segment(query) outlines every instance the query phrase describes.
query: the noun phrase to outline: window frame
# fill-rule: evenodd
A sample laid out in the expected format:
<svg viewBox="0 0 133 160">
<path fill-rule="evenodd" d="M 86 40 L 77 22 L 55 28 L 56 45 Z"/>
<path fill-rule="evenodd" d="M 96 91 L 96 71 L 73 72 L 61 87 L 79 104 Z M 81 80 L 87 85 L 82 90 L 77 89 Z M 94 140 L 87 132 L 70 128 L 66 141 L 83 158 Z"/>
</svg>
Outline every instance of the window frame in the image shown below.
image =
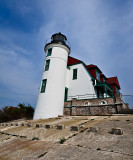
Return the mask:
<svg viewBox="0 0 133 160">
<path fill-rule="evenodd" d="M 47 51 L 47 56 L 45 57 L 51 56 L 52 52 L 52 48 L 49 48 Z"/>
<path fill-rule="evenodd" d="M 116 85 L 116 94 L 119 94 L 120 92 L 118 87 Z"/>
<path fill-rule="evenodd" d="M 68 89 L 69 88 L 65 87 L 65 92 L 64 101 L 67 101 L 68 97 Z"/>
<path fill-rule="evenodd" d="M 87 100 L 84 104 L 85 106 L 89 106 L 89 102 Z"/>
<path fill-rule="evenodd" d="M 41 88 L 41 92 L 39 93 L 45 93 L 46 89 L 47 79 L 43 79 L 42 82 Z"/>
<path fill-rule="evenodd" d="M 48 59 L 47 61 L 46 59 L 45 70 L 46 71 L 50 70 L 49 69 L 50 63 L 50 59 Z"/>
<path fill-rule="evenodd" d="M 76 69 L 73 69 L 73 80 L 76 80 L 77 79 L 77 71 L 79 70 L 76 68 Z M 75 71 L 76 71 L 76 72 Z M 74 73 L 75 72 L 75 73 Z"/>
</svg>

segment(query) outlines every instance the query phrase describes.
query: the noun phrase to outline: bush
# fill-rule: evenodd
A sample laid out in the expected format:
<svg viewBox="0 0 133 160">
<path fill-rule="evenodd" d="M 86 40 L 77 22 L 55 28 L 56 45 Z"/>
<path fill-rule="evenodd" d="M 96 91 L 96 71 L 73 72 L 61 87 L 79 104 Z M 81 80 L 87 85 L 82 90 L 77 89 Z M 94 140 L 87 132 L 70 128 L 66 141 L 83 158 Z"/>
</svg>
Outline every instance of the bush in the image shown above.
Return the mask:
<svg viewBox="0 0 133 160">
<path fill-rule="evenodd" d="M 20 103 L 19 102 L 18 107 L 8 106 L 3 107 L 0 111 L 0 123 L 3 122 L 11 121 L 14 120 L 22 118 L 31 119 L 33 118 L 34 110 L 34 108 L 28 104 L 27 106 L 24 104 Z"/>
</svg>

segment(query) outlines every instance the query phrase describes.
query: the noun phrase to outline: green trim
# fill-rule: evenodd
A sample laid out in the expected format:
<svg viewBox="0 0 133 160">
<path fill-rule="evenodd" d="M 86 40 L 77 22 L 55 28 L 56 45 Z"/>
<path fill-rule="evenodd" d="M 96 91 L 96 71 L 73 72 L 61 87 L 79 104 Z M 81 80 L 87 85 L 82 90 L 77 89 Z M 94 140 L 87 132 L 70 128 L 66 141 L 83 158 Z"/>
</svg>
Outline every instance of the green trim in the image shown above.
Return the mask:
<svg viewBox="0 0 133 160">
<path fill-rule="evenodd" d="M 96 66 L 96 71 L 97 69 L 99 73 L 102 73 L 100 69 Z"/>
<path fill-rule="evenodd" d="M 106 85 L 111 92 L 113 92 L 113 88 L 106 82 L 100 82 L 95 85 L 97 86 L 101 86 Z"/>
<path fill-rule="evenodd" d="M 71 102 L 71 100 L 66 100 L 68 101 L 63 101 L 66 102 Z"/>
<path fill-rule="evenodd" d="M 46 87 L 47 79 L 43 79 L 42 81 L 41 92 L 41 93 L 45 93 Z"/>
<path fill-rule="evenodd" d="M 73 106 L 63 106 L 66 108 L 71 108 Z"/>
<path fill-rule="evenodd" d="M 68 65 L 67 68 L 68 69 L 70 70 L 70 67 Z"/>
<path fill-rule="evenodd" d="M 73 80 L 76 80 L 77 79 L 77 75 L 78 69 L 76 68 L 77 69 L 73 69 Z"/>
<path fill-rule="evenodd" d="M 114 94 L 116 95 L 120 95 L 120 93 L 116 93 L 118 94 Z"/>
</svg>

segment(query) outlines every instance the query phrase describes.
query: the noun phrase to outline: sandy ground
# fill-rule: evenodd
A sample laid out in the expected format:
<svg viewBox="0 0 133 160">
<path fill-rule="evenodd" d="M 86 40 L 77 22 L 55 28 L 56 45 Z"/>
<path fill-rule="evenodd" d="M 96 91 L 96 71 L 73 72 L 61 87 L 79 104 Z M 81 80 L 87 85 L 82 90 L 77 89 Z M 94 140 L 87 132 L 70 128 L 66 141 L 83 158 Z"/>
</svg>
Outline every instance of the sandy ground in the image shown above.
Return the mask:
<svg viewBox="0 0 133 160">
<path fill-rule="evenodd" d="M 30 127 L 24 126 L 18 125 L 20 126 L 0 126 L 0 160 L 37 160 L 35 159 L 42 160 L 42 159 L 49 160 L 69 160 L 67 159 L 74 160 L 110 160 L 114 159 L 121 160 L 133 160 L 133 115 L 116 115 L 114 116 L 82 116 L 64 117 L 42 120 L 30 121 L 33 125 Z M 119 128 L 123 131 L 123 135 L 119 135 L 111 134 L 110 132 L 112 128 Z M 71 126 L 77 126 L 78 131 L 71 131 Z M 57 125 L 63 125 L 63 130 L 57 130 Z M 45 127 L 46 123 L 50 125 L 50 129 L 46 129 Z M 64 138 L 66 141 L 62 144 L 60 144 L 60 140 Z M 43 126 L 36 129 L 36 124 L 40 124 Z M 94 131 L 90 131 L 90 127 L 93 127 Z M 18 121 L 18 123 L 25 122 L 22 120 Z"/>
</svg>

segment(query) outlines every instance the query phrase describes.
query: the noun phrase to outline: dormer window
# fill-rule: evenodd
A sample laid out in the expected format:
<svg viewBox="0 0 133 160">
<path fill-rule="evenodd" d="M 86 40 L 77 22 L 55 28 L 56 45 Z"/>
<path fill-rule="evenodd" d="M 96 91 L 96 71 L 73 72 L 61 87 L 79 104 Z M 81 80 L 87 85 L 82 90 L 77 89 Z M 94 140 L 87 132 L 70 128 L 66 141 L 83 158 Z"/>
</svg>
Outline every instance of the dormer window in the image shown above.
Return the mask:
<svg viewBox="0 0 133 160">
<path fill-rule="evenodd" d="M 96 70 L 96 78 L 99 82 L 100 80 L 100 74 L 98 70 Z"/>
<path fill-rule="evenodd" d="M 103 82 L 106 82 L 106 80 L 107 79 L 103 78 Z"/>
<path fill-rule="evenodd" d="M 116 94 L 119 94 L 119 89 L 120 88 L 116 87 Z"/>
</svg>

